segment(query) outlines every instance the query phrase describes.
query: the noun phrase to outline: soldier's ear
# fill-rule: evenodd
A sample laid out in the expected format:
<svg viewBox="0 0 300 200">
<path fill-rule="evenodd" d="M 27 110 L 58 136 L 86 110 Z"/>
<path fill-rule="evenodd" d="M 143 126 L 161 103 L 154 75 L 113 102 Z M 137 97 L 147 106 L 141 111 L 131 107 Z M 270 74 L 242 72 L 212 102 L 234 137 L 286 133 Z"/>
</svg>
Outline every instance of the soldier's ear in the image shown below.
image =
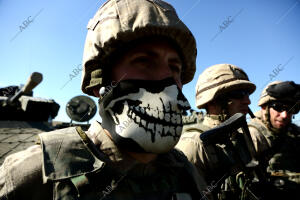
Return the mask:
<svg viewBox="0 0 300 200">
<path fill-rule="evenodd" d="M 268 108 L 269 110 L 269 107 L 265 106 L 261 106 L 261 114 L 264 116 L 266 113 Z M 269 112 L 269 111 L 268 110 L 268 112 Z"/>
</svg>

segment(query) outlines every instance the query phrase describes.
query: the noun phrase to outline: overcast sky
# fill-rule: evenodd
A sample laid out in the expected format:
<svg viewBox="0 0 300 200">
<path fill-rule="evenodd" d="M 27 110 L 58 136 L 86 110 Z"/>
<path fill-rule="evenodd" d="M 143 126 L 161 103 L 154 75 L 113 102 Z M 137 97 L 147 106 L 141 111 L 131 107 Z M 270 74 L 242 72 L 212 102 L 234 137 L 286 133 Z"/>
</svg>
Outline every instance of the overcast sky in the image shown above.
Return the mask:
<svg viewBox="0 0 300 200">
<path fill-rule="evenodd" d="M 300 84 L 300 0 L 189 0 L 172 0 L 168 1 L 174 6 L 183 22 L 190 28 L 197 41 L 198 54 L 197 59 L 197 70 L 193 81 L 184 86 L 183 91 L 195 110 L 195 84 L 200 73 L 206 68 L 214 64 L 227 63 L 236 65 L 244 69 L 251 81 L 256 84 L 257 89 L 251 97 L 251 108 L 254 112 L 260 109 L 257 104 L 262 89 L 268 82 L 276 80 L 292 80 Z M 0 56 L 1 62 L 0 87 L 25 83 L 29 75 L 35 71 L 41 72 L 45 79 L 34 91 L 34 96 L 54 99 L 61 107 L 58 115 L 55 120 L 70 121 L 65 112 L 65 105 L 72 97 L 83 94 L 80 89 L 81 73 L 78 67 L 82 60 L 83 49 L 87 31 L 86 25 L 104 1 L 90 0 L 54 0 L 50 1 L 34 0 L 21 1 L 13 0 L 0 0 Z M 298 123 L 300 118 L 298 113 L 295 119 Z M 98 113 L 94 119 L 100 120 Z"/>
</svg>

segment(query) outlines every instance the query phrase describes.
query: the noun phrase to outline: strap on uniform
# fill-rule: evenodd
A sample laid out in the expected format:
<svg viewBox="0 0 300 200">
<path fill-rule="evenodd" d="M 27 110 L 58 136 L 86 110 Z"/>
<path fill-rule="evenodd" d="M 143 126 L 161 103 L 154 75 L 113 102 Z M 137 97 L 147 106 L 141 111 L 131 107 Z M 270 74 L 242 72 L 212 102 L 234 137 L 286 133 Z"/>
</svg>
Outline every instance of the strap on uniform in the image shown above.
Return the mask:
<svg viewBox="0 0 300 200">
<path fill-rule="evenodd" d="M 99 151 L 87 135 L 82 129 L 79 125 L 77 128 L 76 126 L 76 130 L 79 135 L 81 138 L 83 142 L 87 147 L 89 149 L 102 161 L 108 163 L 112 162 L 111 161 L 103 152 Z"/>
<path fill-rule="evenodd" d="M 78 196 L 84 196 L 92 191 L 96 191 L 98 195 L 96 196 L 100 199 L 108 194 L 105 193 L 107 187 L 109 187 L 111 191 L 115 189 L 126 176 L 126 174 L 122 173 L 111 166 L 110 162 L 104 164 L 102 168 L 95 172 L 86 174 L 71 178 L 71 181 L 75 187 L 78 193 Z M 172 150 L 172 155 L 179 161 L 185 165 L 184 169 L 186 170 L 193 181 L 195 189 L 197 189 L 198 193 L 197 195 L 199 198 L 202 197 L 200 181 L 199 180 L 200 178 L 196 171 L 187 160 L 186 157 L 176 150 Z M 150 184 L 145 180 L 146 184 L 136 185 L 133 181 L 130 185 L 130 179 L 125 179 L 133 191 L 137 192 L 153 192 L 155 188 L 158 189 L 166 188 L 172 186 L 165 182 L 167 180 L 171 181 L 166 176 L 163 180 L 155 183 L 154 185 Z M 97 152 L 97 155 L 102 152 L 95 148 L 95 147 L 84 131 L 79 127 L 75 127 L 82 140 L 90 150 Z M 190 194 L 180 193 L 175 193 L 175 198 L 179 200 L 184 200 L 191 199 Z"/>
<path fill-rule="evenodd" d="M 195 187 L 197 189 L 198 193 L 199 194 L 196 194 L 200 196 L 197 196 L 202 198 L 205 197 L 202 192 L 201 189 L 205 188 L 204 187 L 204 185 L 201 186 L 200 180 L 202 179 L 204 183 L 204 179 L 201 177 L 200 176 L 196 170 L 196 168 L 189 162 L 184 154 L 175 149 L 174 148 L 171 152 L 175 157 L 178 160 L 184 164 L 184 168 L 188 173 L 192 179 Z"/>
<path fill-rule="evenodd" d="M 75 187 L 77 191 L 78 195 L 79 198 L 80 194 L 84 194 L 88 189 L 90 187 L 88 187 L 90 183 L 87 177 L 85 176 L 87 175 L 83 175 L 79 176 L 71 178 L 71 181 Z"/>
<path fill-rule="evenodd" d="M 71 181 L 76 188 L 77 192 L 78 192 L 78 196 L 84 195 L 85 194 L 92 190 L 98 191 L 98 194 L 102 195 L 102 197 L 106 194 L 100 191 L 105 191 L 106 187 L 111 185 L 114 179 L 115 180 L 117 181 L 123 179 L 124 176 L 125 175 L 114 169 L 111 165 L 111 161 L 109 160 L 105 154 L 98 150 L 86 134 L 82 129 L 81 127 L 76 127 L 76 129 L 79 135 L 86 146 L 100 159 L 106 163 L 99 170 L 94 173 L 90 173 L 79 176 L 72 178 L 71 177 Z M 99 185 L 99 180 L 101 180 Z"/>
</svg>

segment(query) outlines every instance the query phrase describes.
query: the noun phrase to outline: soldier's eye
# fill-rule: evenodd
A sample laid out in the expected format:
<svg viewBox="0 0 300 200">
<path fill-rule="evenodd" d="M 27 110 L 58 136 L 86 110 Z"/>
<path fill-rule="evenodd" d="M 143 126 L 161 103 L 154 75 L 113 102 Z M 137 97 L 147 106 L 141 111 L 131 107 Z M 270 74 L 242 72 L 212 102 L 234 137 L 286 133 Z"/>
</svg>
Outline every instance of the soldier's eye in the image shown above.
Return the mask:
<svg viewBox="0 0 300 200">
<path fill-rule="evenodd" d="M 181 66 L 177 65 L 173 65 L 175 64 L 171 65 L 170 66 L 170 67 L 173 72 L 180 73 L 181 71 Z"/>
<path fill-rule="evenodd" d="M 150 59 L 148 57 L 144 56 L 138 56 L 140 57 L 136 57 L 133 61 L 133 63 L 149 63 L 150 61 Z"/>
</svg>

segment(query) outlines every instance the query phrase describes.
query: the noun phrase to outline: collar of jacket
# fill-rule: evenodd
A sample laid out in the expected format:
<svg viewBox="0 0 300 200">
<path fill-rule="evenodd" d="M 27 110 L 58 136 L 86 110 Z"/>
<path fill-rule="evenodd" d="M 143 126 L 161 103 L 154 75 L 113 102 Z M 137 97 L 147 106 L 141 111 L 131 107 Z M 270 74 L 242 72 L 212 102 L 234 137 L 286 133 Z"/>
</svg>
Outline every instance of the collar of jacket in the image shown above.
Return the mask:
<svg viewBox="0 0 300 200">
<path fill-rule="evenodd" d="M 92 172 L 104 167 L 105 163 L 98 158 L 86 145 L 83 141 L 76 129 L 76 127 L 72 127 L 39 134 L 43 155 L 43 183 L 47 182 L 48 179 L 53 180 L 60 180 L 82 175 L 86 173 Z"/>
<path fill-rule="evenodd" d="M 206 115 L 205 115 L 203 123 L 205 125 L 212 128 L 219 125 L 224 121 L 225 117 L 224 115 L 220 114 L 221 115 L 208 114 Z"/>
<path fill-rule="evenodd" d="M 139 163 L 117 147 L 113 142 L 104 132 L 104 130 L 98 122 L 94 122 L 86 133 L 85 133 L 77 127 L 73 127 L 40 134 L 39 137 L 40 137 L 43 154 L 43 182 L 46 183 L 48 179 L 56 181 L 75 177 L 100 170 L 106 165 L 110 165 L 115 169 L 123 173 L 127 173 L 132 168 L 136 169 L 140 168 L 145 169 L 151 169 L 151 166 L 182 167 L 184 164 L 175 158 L 173 153 L 160 154 L 155 160 L 147 164 L 143 164 Z M 133 170 L 137 172 L 141 170 Z M 145 174 L 145 170 L 144 172 L 141 174 Z M 152 170 L 148 171 L 151 173 Z"/>
</svg>

